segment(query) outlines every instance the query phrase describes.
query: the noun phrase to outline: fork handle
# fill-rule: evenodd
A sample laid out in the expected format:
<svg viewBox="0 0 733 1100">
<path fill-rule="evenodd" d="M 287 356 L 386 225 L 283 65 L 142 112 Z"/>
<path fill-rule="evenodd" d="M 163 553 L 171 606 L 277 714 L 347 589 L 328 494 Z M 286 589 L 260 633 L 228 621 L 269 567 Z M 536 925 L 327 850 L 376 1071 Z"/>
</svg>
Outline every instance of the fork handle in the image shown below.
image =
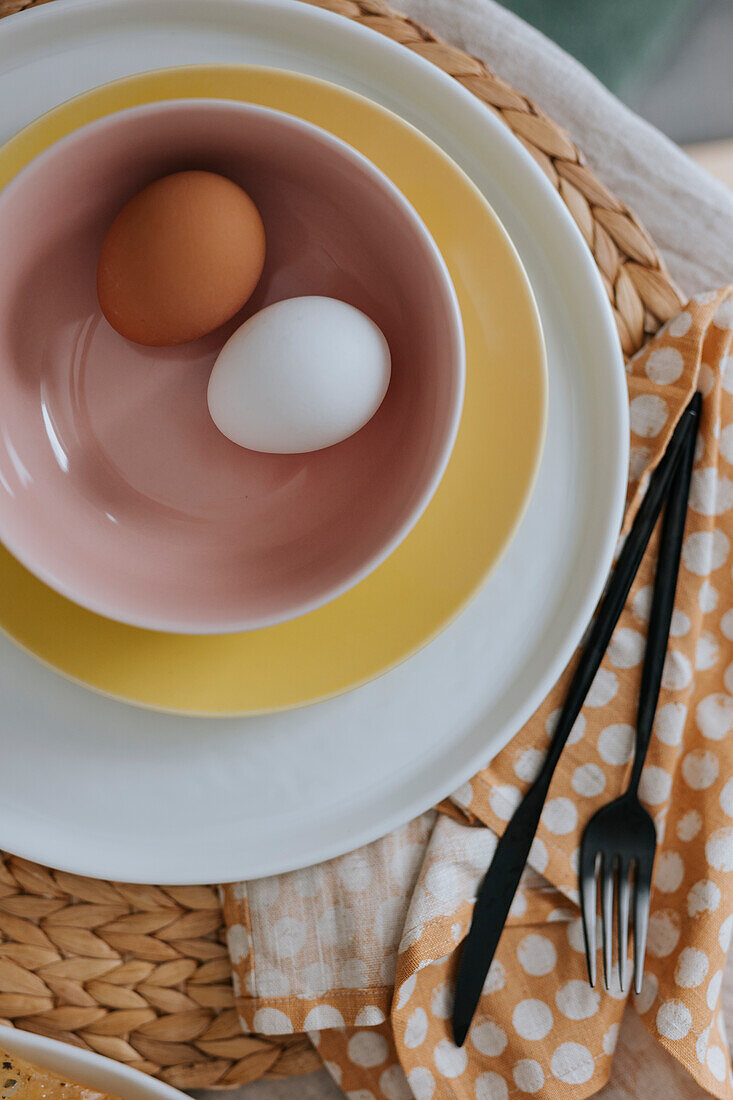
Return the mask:
<svg viewBox="0 0 733 1100">
<path fill-rule="evenodd" d="M 661 686 L 676 592 L 695 451 L 702 399 L 697 392 L 688 407 L 695 416 L 695 422 L 688 433 L 674 473 L 665 508 L 662 525 L 637 713 L 635 757 L 628 789 L 629 793 L 637 795 L 643 766 L 649 744 Z"/>
</svg>

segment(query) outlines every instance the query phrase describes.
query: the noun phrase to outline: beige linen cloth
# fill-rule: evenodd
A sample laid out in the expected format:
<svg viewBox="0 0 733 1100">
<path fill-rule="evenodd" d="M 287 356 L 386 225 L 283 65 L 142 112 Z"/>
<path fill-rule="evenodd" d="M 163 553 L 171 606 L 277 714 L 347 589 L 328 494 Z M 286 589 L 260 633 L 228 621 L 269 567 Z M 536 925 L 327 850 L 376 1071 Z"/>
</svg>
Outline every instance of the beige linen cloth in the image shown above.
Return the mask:
<svg viewBox="0 0 733 1100">
<path fill-rule="evenodd" d="M 573 859 L 582 825 L 594 808 L 620 790 L 626 771 L 653 563 L 651 550 L 553 789 L 529 871 L 485 990 L 478 1021 L 463 1053 L 452 1046 L 448 1028 L 455 951 L 470 918 L 470 898 L 500 831 L 547 742 L 545 729 L 563 694 L 557 692 L 490 768 L 454 797 L 455 817 L 431 812 L 356 854 L 295 874 L 227 888 L 224 899 L 244 1025 L 264 1032 L 309 1029 L 335 1079 L 354 1100 L 438 1097 L 585 1096 L 603 1086 L 616 1050 L 609 1095 L 733 1095 L 721 1012 L 721 981 L 733 905 L 733 834 L 730 827 L 733 704 L 730 541 L 733 536 L 731 453 L 730 297 L 702 295 L 633 364 L 630 379 L 634 455 L 631 508 L 640 475 L 655 462 L 687 395 L 699 384 L 707 396 L 670 659 L 643 791 L 661 831 L 646 983 L 635 1013 L 627 1011 L 618 1040 L 625 997 L 590 992 L 585 982 Z M 427 0 L 409 5 L 412 14 L 481 56 L 568 126 L 608 183 L 638 211 L 667 253 L 677 276 L 692 291 L 730 279 L 733 250 L 733 210 L 726 194 L 605 94 L 585 72 L 518 21 L 483 0 Z M 306 1082 L 291 1092 L 304 1097 Z"/>
</svg>

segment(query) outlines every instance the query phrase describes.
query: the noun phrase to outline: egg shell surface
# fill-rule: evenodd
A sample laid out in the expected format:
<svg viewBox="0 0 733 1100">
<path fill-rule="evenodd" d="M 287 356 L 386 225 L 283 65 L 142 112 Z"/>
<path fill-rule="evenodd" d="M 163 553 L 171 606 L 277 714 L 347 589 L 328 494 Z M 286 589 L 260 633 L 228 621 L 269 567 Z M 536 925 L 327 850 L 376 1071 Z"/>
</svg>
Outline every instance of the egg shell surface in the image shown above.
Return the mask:
<svg viewBox="0 0 733 1100">
<path fill-rule="evenodd" d="M 238 312 L 254 292 L 265 262 L 265 229 L 256 206 L 244 190 L 227 177 L 212 172 L 197 170 L 169 174 L 148 185 L 126 203 L 111 225 L 100 251 L 97 273 L 97 292 L 101 310 L 114 329 L 127 339 L 146 346 L 173 346 L 195 340 L 218 328 Z"/>
<path fill-rule="evenodd" d="M 266 453 L 295 454 L 319 450 L 334 445 L 354 434 L 370 420 L 384 400 L 390 381 L 391 361 L 388 343 L 378 326 L 360 310 L 338 299 L 309 295 L 274 303 L 249 318 L 227 341 L 216 360 L 208 385 L 208 406 L 213 420 L 223 434 L 242 447 Z"/>
</svg>

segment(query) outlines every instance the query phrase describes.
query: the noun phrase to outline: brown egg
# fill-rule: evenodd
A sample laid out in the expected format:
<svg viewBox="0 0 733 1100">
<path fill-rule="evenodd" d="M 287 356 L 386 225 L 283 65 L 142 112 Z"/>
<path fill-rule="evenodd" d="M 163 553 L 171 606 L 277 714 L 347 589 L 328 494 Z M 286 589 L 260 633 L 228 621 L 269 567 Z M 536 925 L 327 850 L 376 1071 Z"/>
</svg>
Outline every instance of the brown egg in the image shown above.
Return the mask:
<svg viewBox="0 0 733 1100">
<path fill-rule="evenodd" d="M 143 189 L 124 206 L 107 233 L 98 261 L 97 292 L 101 309 L 109 323 L 126 339 L 148 346 L 170 346 L 192 341 L 212 331 L 235 315 L 250 297 L 262 273 L 265 256 L 265 232 L 259 212 L 245 191 L 224 176 L 204 171 L 185 171 L 161 178 Z"/>
</svg>

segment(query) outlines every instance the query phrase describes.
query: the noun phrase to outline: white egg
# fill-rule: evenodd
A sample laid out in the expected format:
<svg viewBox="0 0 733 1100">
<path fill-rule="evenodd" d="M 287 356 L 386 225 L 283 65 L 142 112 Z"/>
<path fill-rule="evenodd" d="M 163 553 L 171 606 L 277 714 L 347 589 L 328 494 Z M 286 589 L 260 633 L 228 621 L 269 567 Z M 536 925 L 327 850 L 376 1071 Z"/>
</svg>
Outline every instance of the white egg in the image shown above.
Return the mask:
<svg viewBox="0 0 733 1100">
<path fill-rule="evenodd" d="M 216 360 L 208 386 L 208 409 L 219 430 L 232 441 L 251 450 L 272 453 L 302 453 L 326 448 L 349 437 L 365 425 L 378 409 L 390 384 L 391 362 L 388 344 L 379 327 L 361 311 L 341 301 L 327 297 L 311 296 L 288 299 L 268 306 L 249 318 L 227 341 Z"/>
</svg>

